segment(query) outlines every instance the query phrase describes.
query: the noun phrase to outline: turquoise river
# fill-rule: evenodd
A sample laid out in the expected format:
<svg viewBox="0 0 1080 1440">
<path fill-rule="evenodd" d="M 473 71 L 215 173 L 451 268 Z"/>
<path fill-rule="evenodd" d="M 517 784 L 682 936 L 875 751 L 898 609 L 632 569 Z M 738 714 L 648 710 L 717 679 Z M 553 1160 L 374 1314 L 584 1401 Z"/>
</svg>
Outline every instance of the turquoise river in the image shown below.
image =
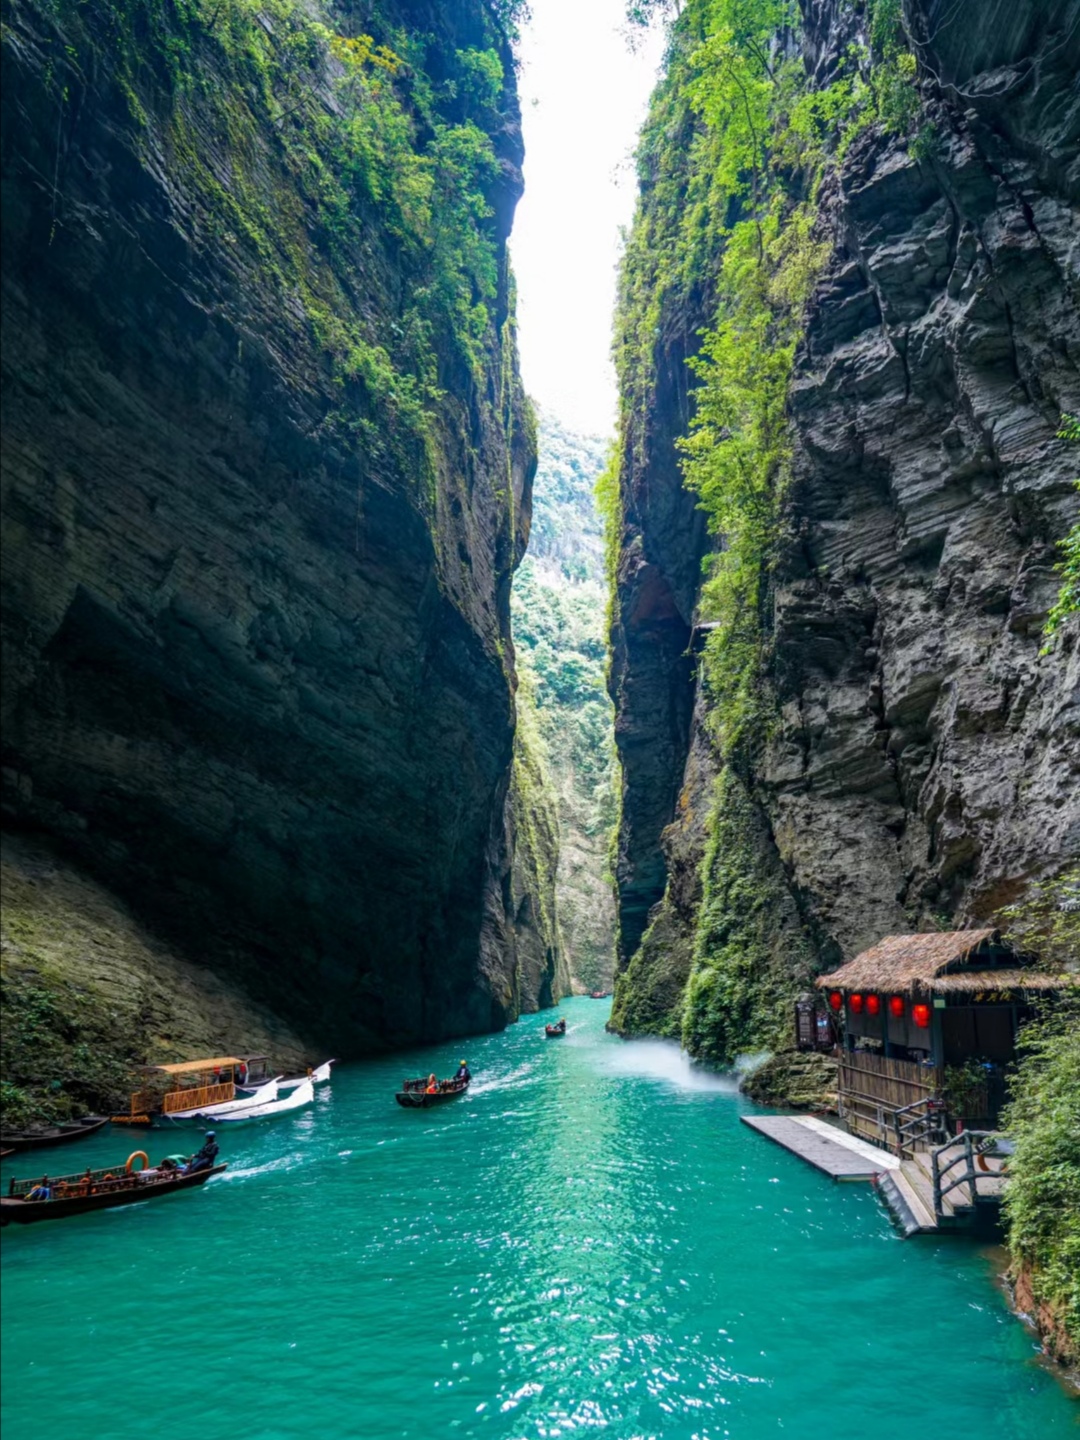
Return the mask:
<svg viewBox="0 0 1080 1440">
<path fill-rule="evenodd" d="M 910 1440 L 936 1434 L 987 1440 L 1041 1440 L 1076 1433 L 1077 1407 L 1037 1361 L 1031 1335 L 1007 1311 L 986 1253 L 969 1241 L 900 1241 L 868 1185 L 836 1185 L 739 1123 L 748 1106 L 725 1079 L 698 1072 L 662 1042 L 626 1044 L 604 1034 L 607 1002 L 567 1002 L 568 1037 L 546 1043 L 542 1016 L 529 1017 L 499 1036 L 339 1068 L 308 1111 L 224 1135 L 228 1172 L 197 1193 L 59 1223 L 2 1232 L 2 1418 L 5 1440 L 60 1434 L 91 1440 L 277 1440 L 403 1437 L 662 1437 Z M 466 1054 L 476 1076 L 470 1094 L 434 1112 L 403 1112 L 391 1094 L 403 1074 L 448 1070 Z M 54 1169 L 106 1163 L 148 1142 L 118 1133 L 86 1142 Z M 177 1140 L 152 1134 L 154 1160 Z"/>
</svg>

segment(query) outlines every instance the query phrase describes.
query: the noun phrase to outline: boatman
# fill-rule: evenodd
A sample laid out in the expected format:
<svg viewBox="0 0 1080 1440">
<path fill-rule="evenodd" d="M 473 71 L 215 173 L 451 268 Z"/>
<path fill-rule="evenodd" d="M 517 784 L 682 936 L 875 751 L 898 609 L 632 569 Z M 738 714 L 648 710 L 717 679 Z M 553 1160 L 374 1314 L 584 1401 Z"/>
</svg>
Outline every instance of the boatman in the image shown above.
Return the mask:
<svg viewBox="0 0 1080 1440">
<path fill-rule="evenodd" d="M 466 1082 L 471 1080 L 471 1073 L 466 1062 L 463 1058 L 459 1064 L 459 1068 L 454 1078 L 459 1082 Z"/>
<path fill-rule="evenodd" d="M 185 1167 L 185 1173 L 190 1174 L 213 1167 L 220 1151 L 215 1138 L 215 1132 L 209 1130 L 206 1134 L 203 1146 L 190 1160 Z"/>
</svg>

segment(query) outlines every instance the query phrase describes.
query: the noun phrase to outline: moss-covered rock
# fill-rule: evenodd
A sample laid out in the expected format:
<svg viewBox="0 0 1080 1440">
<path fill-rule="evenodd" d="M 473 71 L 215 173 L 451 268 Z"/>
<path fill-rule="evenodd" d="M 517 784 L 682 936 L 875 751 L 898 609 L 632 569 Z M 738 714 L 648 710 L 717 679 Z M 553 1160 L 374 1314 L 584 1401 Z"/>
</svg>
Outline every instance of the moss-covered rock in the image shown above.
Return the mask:
<svg viewBox="0 0 1080 1440">
<path fill-rule="evenodd" d="M 718 779 L 703 868 L 703 894 L 698 911 L 693 963 L 686 992 L 682 1031 L 683 1042 L 690 1053 L 717 1063 L 731 1064 L 739 1054 L 782 1048 L 791 1038 L 793 1000 L 809 981 L 814 958 L 780 865 L 765 816 L 742 780 L 728 766 Z"/>
<path fill-rule="evenodd" d="M 2 1108 L 5 1126 L 127 1107 L 136 1065 L 235 1052 L 270 1055 L 277 1064 L 290 1068 L 327 1058 L 218 973 L 195 963 L 153 933 L 106 890 L 43 842 L 5 835 L 0 852 L 3 905 L 0 920 L 0 997 Z"/>
<path fill-rule="evenodd" d="M 556 795 L 550 775 L 533 697 L 526 684 L 518 692 L 518 719 L 508 811 L 513 859 L 508 912 L 511 916 L 515 957 L 516 1005 L 526 1011 L 549 1007 L 570 992 L 571 986 L 558 910 L 557 878 L 560 859 L 560 831 Z"/>
<path fill-rule="evenodd" d="M 783 1050 L 771 1056 L 747 1075 L 741 1087 L 748 1097 L 760 1104 L 773 1106 L 803 1108 L 815 1111 L 835 1110 L 837 1097 L 837 1062 L 832 1056 L 816 1053 L 803 1053 L 792 1050 Z"/>
</svg>

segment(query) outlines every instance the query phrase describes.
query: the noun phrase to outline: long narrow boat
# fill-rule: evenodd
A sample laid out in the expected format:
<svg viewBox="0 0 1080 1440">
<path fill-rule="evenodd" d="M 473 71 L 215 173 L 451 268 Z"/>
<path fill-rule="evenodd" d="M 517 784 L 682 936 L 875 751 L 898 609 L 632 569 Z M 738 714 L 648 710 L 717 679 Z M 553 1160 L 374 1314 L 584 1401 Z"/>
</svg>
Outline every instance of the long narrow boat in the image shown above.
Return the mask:
<svg viewBox="0 0 1080 1440">
<path fill-rule="evenodd" d="M 279 1092 L 295 1088 L 309 1079 L 315 1086 L 328 1082 L 331 1077 L 331 1068 L 337 1060 L 331 1059 L 314 1069 L 302 1075 L 287 1077 L 278 1077 L 277 1084 Z M 238 1085 L 237 1089 L 245 1094 L 251 1093 L 258 1087 Z"/>
<path fill-rule="evenodd" d="M 183 1125 L 200 1125 L 204 1122 L 228 1118 L 235 1112 L 257 1109 L 275 1101 L 278 1094 L 278 1081 L 276 1077 L 249 1094 L 240 1096 L 233 1099 L 197 1108 L 173 1111 L 161 1116 L 168 1122 Z"/>
<path fill-rule="evenodd" d="M 0 1132 L 0 1147 L 5 1153 L 18 1152 L 64 1144 L 84 1138 L 102 1129 L 108 1122 L 108 1117 L 88 1116 L 78 1121 L 63 1123 L 55 1126 L 23 1131 L 10 1131 Z"/>
<path fill-rule="evenodd" d="M 44 1176 L 27 1180 L 11 1180 L 7 1196 L 0 1197 L 0 1225 L 36 1223 L 144 1201 L 182 1190 L 197 1188 L 227 1168 L 224 1163 L 188 1174 L 176 1168 L 137 1171 L 129 1168 L 136 1156 L 110 1167 L 57 1177 Z"/>
<path fill-rule="evenodd" d="M 314 1087 L 312 1081 L 306 1078 L 290 1094 L 278 1100 L 252 1106 L 237 1105 L 218 1110 L 204 1118 L 216 1125 L 223 1124 L 228 1125 L 272 1117 L 295 1111 L 311 1103 L 314 1099 Z"/>
<path fill-rule="evenodd" d="M 429 1079 L 421 1077 L 404 1081 L 402 1090 L 396 1093 L 397 1103 L 406 1108 L 427 1108 L 452 1100 L 466 1091 L 469 1085 L 469 1080 L 446 1080 L 439 1082 L 439 1089 L 433 1092 L 428 1089 Z"/>
</svg>

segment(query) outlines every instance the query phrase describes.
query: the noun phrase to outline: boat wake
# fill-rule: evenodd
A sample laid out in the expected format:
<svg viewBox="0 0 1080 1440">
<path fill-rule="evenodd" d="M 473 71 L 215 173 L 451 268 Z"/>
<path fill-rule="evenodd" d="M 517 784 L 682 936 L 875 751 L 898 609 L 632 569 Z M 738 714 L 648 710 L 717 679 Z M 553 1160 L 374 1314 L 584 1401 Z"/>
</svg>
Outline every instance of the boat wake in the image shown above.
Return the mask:
<svg viewBox="0 0 1080 1440">
<path fill-rule="evenodd" d="M 301 1163 L 302 1157 L 298 1154 L 279 1157 L 262 1165 L 257 1165 L 244 1168 L 235 1168 L 231 1166 L 218 1178 L 222 1181 L 229 1182 L 291 1169 Z"/>
<path fill-rule="evenodd" d="M 496 1091 L 520 1089 L 525 1088 L 533 1082 L 534 1066 L 530 1063 L 526 1063 L 505 1075 L 481 1080 L 474 1078 L 470 1086 L 470 1093 L 474 1095 Z"/>
</svg>

